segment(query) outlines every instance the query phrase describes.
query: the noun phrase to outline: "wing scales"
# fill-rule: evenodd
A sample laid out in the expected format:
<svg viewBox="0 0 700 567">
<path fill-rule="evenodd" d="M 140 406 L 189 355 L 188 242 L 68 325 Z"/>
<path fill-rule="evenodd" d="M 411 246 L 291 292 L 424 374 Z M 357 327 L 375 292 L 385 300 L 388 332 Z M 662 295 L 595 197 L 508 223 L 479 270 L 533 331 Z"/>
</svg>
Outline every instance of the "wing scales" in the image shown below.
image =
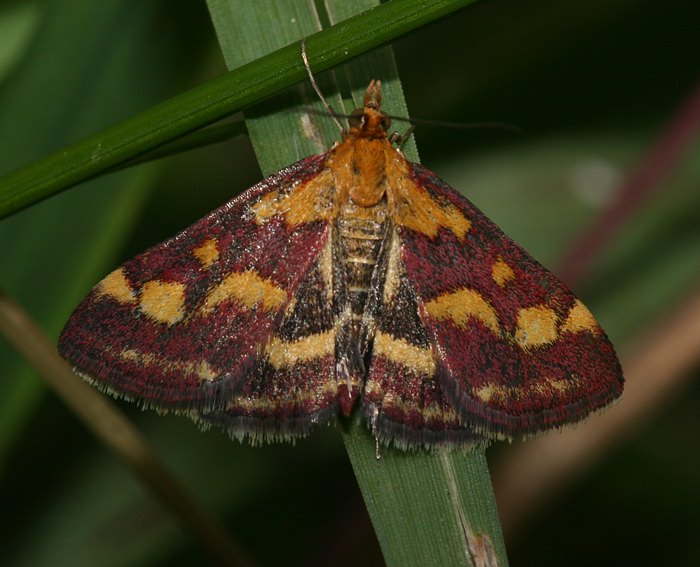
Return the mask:
<svg viewBox="0 0 700 567">
<path fill-rule="evenodd" d="M 467 427 L 479 433 L 493 437 L 532 433 L 583 419 L 587 414 L 612 402 L 622 391 L 622 373 L 611 343 L 585 307 L 562 283 L 511 240 L 473 205 L 425 168 L 413 164 L 415 190 L 426 192 L 438 207 L 455 207 L 471 224 L 463 238 L 444 227 L 433 237 L 402 226 L 398 227 L 406 276 L 416 295 L 421 320 L 429 334 L 437 366 L 437 379 L 443 392 Z"/>
<path fill-rule="evenodd" d="M 91 381 L 112 393 L 160 408 L 196 411 L 218 411 L 225 407 L 233 393 L 256 365 L 265 346 L 272 337 L 297 289 L 323 252 L 327 237 L 325 221 L 313 221 L 290 227 L 281 215 L 269 215 L 261 221 L 254 214 L 254 205 L 276 192 L 282 195 L 291 194 L 322 169 L 324 156 L 313 156 L 270 177 L 208 215 L 178 235 L 129 261 L 98 284 L 76 310 L 62 332 L 59 344 L 60 353 L 70 361 Z"/>
</svg>

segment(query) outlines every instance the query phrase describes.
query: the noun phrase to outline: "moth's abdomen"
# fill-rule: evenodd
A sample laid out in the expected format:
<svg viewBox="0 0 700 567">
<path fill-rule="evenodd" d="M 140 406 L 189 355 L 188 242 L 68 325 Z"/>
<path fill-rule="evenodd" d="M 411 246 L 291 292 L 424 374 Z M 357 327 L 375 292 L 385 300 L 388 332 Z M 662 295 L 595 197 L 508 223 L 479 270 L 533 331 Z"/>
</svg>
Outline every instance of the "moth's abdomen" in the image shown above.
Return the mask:
<svg viewBox="0 0 700 567">
<path fill-rule="evenodd" d="M 378 263 L 381 247 L 388 226 L 386 200 L 382 199 L 379 203 L 370 207 L 363 207 L 350 201 L 342 206 L 336 221 L 336 238 L 334 244 L 334 262 L 336 329 L 335 351 L 336 355 L 336 378 L 338 382 L 338 399 L 341 410 L 345 415 L 349 414 L 362 388 L 366 375 L 365 360 L 367 340 L 361 340 L 361 330 L 373 274 Z"/>
<path fill-rule="evenodd" d="M 355 335 L 359 327 L 359 322 L 362 318 L 370 286 L 372 275 L 376 267 L 381 245 L 385 235 L 387 212 L 386 201 L 382 200 L 376 205 L 367 208 L 356 205 L 351 201 L 341 210 L 337 223 L 338 230 L 339 252 L 338 256 L 344 267 L 346 290 L 345 298 L 350 308 Z"/>
</svg>

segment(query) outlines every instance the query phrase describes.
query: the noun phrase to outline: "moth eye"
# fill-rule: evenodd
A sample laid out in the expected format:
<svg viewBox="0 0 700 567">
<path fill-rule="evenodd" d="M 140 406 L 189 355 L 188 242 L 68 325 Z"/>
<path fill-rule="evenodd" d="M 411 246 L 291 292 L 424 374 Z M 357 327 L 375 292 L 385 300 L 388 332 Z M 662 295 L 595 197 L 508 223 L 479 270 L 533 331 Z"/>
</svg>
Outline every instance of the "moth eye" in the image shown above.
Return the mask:
<svg viewBox="0 0 700 567">
<path fill-rule="evenodd" d="M 349 126 L 353 128 L 361 126 L 364 122 L 364 109 L 354 109 L 348 119 Z"/>
<path fill-rule="evenodd" d="M 391 126 L 391 119 L 389 116 L 382 114 L 381 121 L 380 119 L 380 124 L 381 128 L 385 131 L 389 130 Z"/>
</svg>

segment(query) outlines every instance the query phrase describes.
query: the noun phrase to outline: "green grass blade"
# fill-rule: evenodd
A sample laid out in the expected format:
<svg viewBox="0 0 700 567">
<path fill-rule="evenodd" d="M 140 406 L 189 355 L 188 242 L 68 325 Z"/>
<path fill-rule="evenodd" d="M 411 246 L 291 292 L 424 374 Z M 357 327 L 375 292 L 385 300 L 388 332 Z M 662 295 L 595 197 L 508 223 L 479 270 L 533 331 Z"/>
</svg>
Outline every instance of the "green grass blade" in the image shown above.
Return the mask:
<svg viewBox="0 0 700 567">
<path fill-rule="evenodd" d="M 355 421 L 343 437 L 386 560 L 390 566 L 455 565 L 471 566 L 488 557 L 505 566 L 507 561 L 492 489 L 483 451 L 466 454 L 430 454 L 423 452 L 408 453 L 383 448 L 381 460 L 376 458 L 375 443 L 364 426 Z M 307 2 L 286 2 L 282 8 L 279 3 L 261 2 L 252 7 L 251 3 L 209 0 L 209 6 L 228 66 L 244 65 L 250 59 L 263 56 L 266 52 L 313 32 L 324 18 L 333 24 L 352 16 L 353 12 L 371 7 L 372 2 L 325 2 L 327 13 L 318 15 Z M 246 113 L 248 128 L 263 171 L 269 173 L 309 154 L 324 151 L 339 134 L 330 119 L 304 113 L 298 106 L 319 106 L 308 86 L 302 86 Z M 332 77 L 317 75 L 332 105 L 345 113 L 361 104 L 361 97 L 370 78 L 383 79 L 385 108 L 392 114 L 408 116 L 390 49 L 384 49 L 379 53 L 372 53 L 334 72 Z M 353 96 L 342 98 L 336 87 L 340 83 L 349 86 Z M 312 43 L 306 43 L 314 71 L 317 57 Z M 415 145 L 406 149 L 409 157 L 416 159 Z M 303 121 L 313 119 L 313 136 L 308 124 Z M 270 18 L 271 10 L 275 10 L 275 18 Z"/>
<path fill-rule="evenodd" d="M 489 473 L 483 449 L 467 453 L 441 451 L 437 453 L 419 451 L 408 453 L 393 449 L 381 449 L 381 457 L 377 458 L 375 442 L 362 423 L 354 422 L 349 431 L 344 434 L 344 441 L 388 566 L 406 566 L 443 565 L 473 567 L 484 564 L 507 566 L 507 558 Z M 479 563 L 486 557 L 497 557 L 497 563 Z"/>
</svg>

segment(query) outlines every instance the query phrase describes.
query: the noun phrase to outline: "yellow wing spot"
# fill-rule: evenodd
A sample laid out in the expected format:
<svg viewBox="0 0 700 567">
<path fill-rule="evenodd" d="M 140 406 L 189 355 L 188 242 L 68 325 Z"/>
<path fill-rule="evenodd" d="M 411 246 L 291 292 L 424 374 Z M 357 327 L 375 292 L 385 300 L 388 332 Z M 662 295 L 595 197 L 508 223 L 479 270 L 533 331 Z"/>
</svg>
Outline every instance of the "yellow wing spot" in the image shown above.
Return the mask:
<svg viewBox="0 0 700 567">
<path fill-rule="evenodd" d="M 156 364 L 156 355 L 152 353 L 143 353 L 134 349 L 123 349 L 119 355 L 123 359 L 143 364 L 148 365 Z"/>
<path fill-rule="evenodd" d="M 149 317 L 159 322 L 171 325 L 179 321 L 184 317 L 185 311 L 185 287 L 182 283 L 154 280 L 144 283 L 141 289 L 140 304 L 141 311 Z"/>
<path fill-rule="evenodd" d="M 412 414 L 416 412 L 416 401 L 411 399 L 404 400 L 399 397 L 393 392 L 387 392 L 380 382 L 376 380 L 370 379 L 365 383 L 364 395 L 375 398 L 382 397 L 381 404 L 383 409 L 389 408 L 400 411 L 406 414 Z M 434 402 L 420 408 L 420 414 L 424 421 L 429 422 L 435 420 L 439 420 L 443 423 L 454 423 L 455 425 L 459 423 L 459 419 L 454 409 L 449 406 Z"/>
<path fill-rule="evenodd" d="M 373 354 L 376 356 L 382 356 L 391 361 L 416 370 L 422 374 L 431 377 L 435 374 L 435 363 L 432 350 L 428 348 L 421 348 L 411 344 L 402 339 L 396 339 L 387 334 L 377 331 L 375 334 L 373 345 Z"/>
<path fill-rule="evenodd" d="M 136 294 L 128 281 L 124 272 L 123 268 L 118 268 L 105 277 L 102 281 L 98 283 L 95 289 L 99 295 L 111 297 L 121 303 L 136 303 Z"/>
<path fill-rule="evenodd" d="M 459 423 L 459 419 L 455 411 L 448 407 L 444 407 L 434 402 L 420 409 L 420 415 L 424 422 L 430 422 L 435 420 L 439 420 L 443 423 Z M 383 399 L 382 404 L 384 411 L 388 408 L 398 410 L 405 414 L 411 414 L 415 412 L 416 406 L 413 400 L 406 402 L 391 393 L 387 393 Z"/>
<path fill-rule="evenodd" d="M 208 381 L 213 381 L 219 377 L 219 373 L 215 371 L 207 361 L 201 361 L 203 362 L 193 363 L 192 369 L 198 376 L 201 380 Z"/>
<path fill-rule="evenodd" d="M 335 213 L 334 192 L 334 185 L 329 171 L 325 170 L 316 176 L 285 194 L 281 194 L 277 191 L 273 191 L 262 196 L 259 201 L 251 207 L 258 225 L 263 224 L 276 215 L 283 215 L 286 223 L 291 227 L 318 220 L 327 220 L 333 217 Z"/>
<path fill-rule="evenodd" d="M 442 208 L 445 216 L 445 220 L 441 222 L 442 226 L 446 226 L 448 228 L 461 240 L 462 240 L 471 227 L 471 222 L 463 215 L 459 209 L 451 205 L 448 205 Z"/>
<path fill-rule="evenodd" d="M 210 237 L 191 252 L 204 268 L 210 268 L 219 258 L 219 253 L 216 239 Z"/>
<path fill-rule="evenodd" d="M 514 400 L 523 400 L 534 397 L 555 393 L 560 396 L 564 394 L 572 388 L 576 386 L 576 381 L 573 376 L 571 380 L 545 380 L 531 386 L 508 386 L 492 383 L 487 383 L 479 387 L 474 389 L 473 393 L 477 398 L 485 403 L 493 402 L 497 403 L 501 403 Z"/>
<path fill-rule="evenodd" d="M 209 292 L 201 309 L 201 314 L 206 315 L 222 302 L 233 299 L 243 304 L 246 308 L 251 309 L 257 305 L 261 305 L 264 310 L 268 311 L 281 307 L 287 300 L 287 292 L 268 279 L 263 278 L 253 271 L 230 273 L 225 279 Z"/>
<path fill-rule="evenodd" d="M 398 178 L 396 184 L 389 184 L 387 191 L 391 216 L 395 224 L 400 225 L 433 238 L 437 235 L 440 227 L 449 228 L 461 241 L 471 227 L 471 222 L 455 207 L 449 203 L 439 204 L 432 199 L 428 192 L 418 186 L 406 176 Z"/>
<path fill-rule="evenodd" d="M 487 384 L 480 387 L 474 392 L 477 398 L 486 403 L 487 403 L 493 400 L 503 399 L 505 396 L 505 387 L 494 384 Z"/>
<path fill-rule="evenodd" d="M 497 315 L 493 307 L 476 291 L 472 289 L 464 288 L 457 291 L 440 296 L 425 304 L 426 312 L 436 319 L 440 320 L 451 319 L 457 326 L 465 328 L 470 318 L 478 319 L 488 327 L 495 334 L 500 335 L 500 328 Z"/>
<path fill-rule="evenodd" d="M 334 396 L 337 392 L 337 383 L 334 378 L 319 377 L 319 384 L 314 384 L 313 389 L 308 390 L 300 389 L 296 389 L 290 392 L 280 392 L 279 398 L 257 398 L 249 396 L 240 396 L 234 397 L 229 405 L 229 409 L 257 412 L 267 412 L 287 406 L 307 408 L 316 406 L 319 400 L 324 400 L 329 394 Z"/>
<path fill-rule="evenodd" d="M 561 332 L 566 332 L 575 333 L 587 330 L 591 332 L 596 332 L 599 327 L 593 315 L 580 300 L 576 300 L 574 304 L 569 312 L 565 321 L 561 328 Z"/>
<path fill-rule="evenodd" d="M 514 337 L 515 341 L 524 349 L 526 349 L 552 343 L 556 340 L 558 335 L 557 330 L 558 317 L 552 309 L 544 305 L 540 305 L 532 307 L 520 309 L 517 320 L 517 328 Z"/>
<path fill-rule="evenodd" d="M 428 422 L 437 419 L 441 420 L 443 422 L 448 422 L 459 423 L 459 419 L 455 411 L 450 407 L 444 407 L 437 403 L 432 403 L 424 408 L 421 413 L 424 420 Z M 405 404 L 403 409 L 405 413 L 409 413 L 413 408 L 409 404 Z"/>
<path fill-rule="evenodd" d="M 560 393 L 565 393 L 570 389 L 577 384 L 576 376 L 572 376 L 570 380 L 549 380 L 545 382 L 546 385 Z"/>
<path fill-rule="evenodd" d="M 218 378 L 220 374 L 206 361 L 191 361 L 175 360 L 152 353 L 143 353 L 133 349 L 124 349 L 120 354 L 120 358 L 148 366 L 156 366 L 173 370 L 177 370 L 194 374 L 200 379 L 204 381 L 212 381 Z"/>
<path fill-rule="evenodd" d="M 296 364 L 334 354 L 335 350 L 335 335 L 333 331 L 326 331 L 328 332 L 310 335 L 293 342 L 284 341 L 276 337 L 268 344 L 265 350 L 270 364 L 277 369 L 292 367 Z"/>
<path fill-rule="evenodd" d="M 272 217 L 277 214 L 280 214 L 280 203 L 283 201 L 284 197 L 280 195 L 278 191 L 271 191 L 260 198 L 258 202 L 250 207 L 255 215 L 256 224 L 260 225 L 268 221 Z"/>
<path fill-rule="evenodd" d="M 512 268 L 500 257 L 499 257 L 492 267 L 492 278 L 499 287 L 504 287 L 507 282 L 515 278 L 515 274 Z"/>
</svg>

